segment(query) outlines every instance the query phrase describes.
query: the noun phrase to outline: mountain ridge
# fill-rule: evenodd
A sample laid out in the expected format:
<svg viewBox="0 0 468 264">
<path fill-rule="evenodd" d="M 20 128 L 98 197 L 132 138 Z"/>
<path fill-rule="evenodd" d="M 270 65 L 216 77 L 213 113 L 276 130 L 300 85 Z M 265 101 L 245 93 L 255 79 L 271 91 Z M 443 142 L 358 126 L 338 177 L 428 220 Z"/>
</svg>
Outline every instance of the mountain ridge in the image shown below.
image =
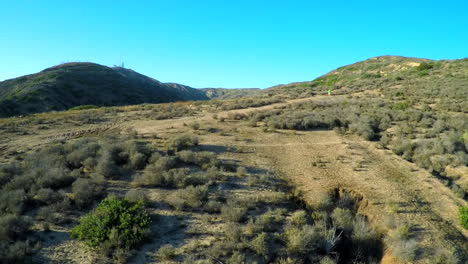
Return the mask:
<svg viewBox="0 0 468 264">
<path fill-rule="evenodd" d="M 60 111 L 81 105 L 114 106 L 147 103 L 162 103 L 180 101 L 207 100 L 208 98 L 203 92 L 194 88 L 180 84 L 168 83 L 167 84 L 129 69 L 118 67 L 111 67 L 89 62 L 74 62 L 57 65 L 47 68 L 39 72 L 7 80 L 0 82 L 0 117 L 43 112 L 54 110 Z"/>
</svg>

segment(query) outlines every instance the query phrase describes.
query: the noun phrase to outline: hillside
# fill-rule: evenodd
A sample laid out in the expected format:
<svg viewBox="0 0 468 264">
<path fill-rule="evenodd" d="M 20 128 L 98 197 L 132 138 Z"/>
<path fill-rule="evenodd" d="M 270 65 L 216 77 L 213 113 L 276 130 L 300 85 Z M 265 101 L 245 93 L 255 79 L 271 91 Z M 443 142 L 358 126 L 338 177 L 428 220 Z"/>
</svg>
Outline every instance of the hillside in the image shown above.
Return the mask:
<svg viewBox="0 0 468 264">
<path fill-rule="evenodd" d="M 431 60 L 396 56 L 380 56 L 338 68 L 312 81 L 300 82 L 276 86 L 265 90 L 274 94 L 285 94 L 292 98 L 299 97 L 305 97 L 318 94 L 324 94 L 330 89 L 334 95 L 355 93 L 379 89 L 378 93 L 388 98 L 398 94 L 402 98 L 415 97 L 424 99 L 428 104 L 433 104 L 437 107 L 458 112 L 468 112 L 468 70 L 468 59 L 435 61 Z"/>
<path fill-rule="evenodd" d="M 203 91 L 204 91 L 207 96 L 211 99 L 233 99 L 250 96 L 255 96 L 261 94 L 262 89 L 256 88 L 250 88 L 238 89 L 232 88 L 234 89 L 216 88 L 202 88 L 204 89 L 199 89 Z"/>
<path fill-rule="evenodd" d="M 171 83 L 163 83 L 138 73 L 132 70 L 119 67 L 112 68 L 92 63 L 67 63 L 46 69 L 38 73 L 0 82 L 0 116 L 4 117 L 55 110 L 66 110 L 73 107 L 83 105 L 110 106 L 126 105 L 146 103 L 157 103 L 208 99 L 203 92 L 187 86 Z"/>
</svg>

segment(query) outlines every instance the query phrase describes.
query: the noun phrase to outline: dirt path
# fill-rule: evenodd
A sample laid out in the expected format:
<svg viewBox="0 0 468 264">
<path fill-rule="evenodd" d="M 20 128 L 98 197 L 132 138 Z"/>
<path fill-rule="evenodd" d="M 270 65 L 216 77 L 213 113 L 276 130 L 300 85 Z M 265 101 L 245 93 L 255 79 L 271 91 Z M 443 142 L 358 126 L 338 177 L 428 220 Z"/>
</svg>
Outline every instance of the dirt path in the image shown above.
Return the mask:
<svg viewBox="0 0 468 264">
<path fill-rule="evenodd" d="M 160 120 L 139 120 L 125 124 L 126 127 L 136 128 L 138 132 L 144 134 L 148 134 L 162 132 L 166 132 L 167 129 L 178 129 L 182 128 L 184 124 L 188 124 L 194 122 L 205 122 L 213 120 L 213 113 L 204 112 L 199 114 L 196 116 L 192 116 L 184 117 L 176 119 Z M 226 111 L 222 111 L 217 113 L 218 117 L 227 117 L 231 113 L 238 113 L 247 114 L 251 112 L 255 112 L 271 110 L 276 108 L 280 108 L 285 107 L 288 105 L 295 104 L 327 98 L 327 96 L 314 96 L 316 97 L 311 97 L 288 100 L 288 101 L 281 103 L 277 103 L 259 107 L 254 107 L 242 109 L 238 109 Z M 339 98 L 337 96 L 333 98 Z"/>
<path fill-rule="evenodd" d="M 304 194 L 308 202 L 313 205 L 320 200 L 320 195 L 323 191 L 339 189 L 348 191 L 362 199 L 360 212 L 368 217 L 375 227 L 382 230 L 386 229 L 385 223 L 392 219 L 397 223 L 412 225 L 413 235 L 419 243 L 422 250 L 418 253 L 422 256 L 429 256 L 439 249 L 457 250 L 465 257 L 468 251 L 467 237 L 468 233 L 458 224 L 457 208 L 461 205 L 467 205 L 465 201 L 456 197 L 449 189 L 428 173 L 422 170 L 418 170 L 415 165 L 401 159 L 388 151 L 376 149 L 375 144 L 353 137 L 342 137 L 331 131 L 310 131 L 298 133 L 269 133 L 255 138 L 255 142 L 251 144 L 244 144 L 242 148 L 247 148 L 248 152 L 260 157 L 267 157 L 273 168 L 282 172 L 292 179 Z"/>
</svg>

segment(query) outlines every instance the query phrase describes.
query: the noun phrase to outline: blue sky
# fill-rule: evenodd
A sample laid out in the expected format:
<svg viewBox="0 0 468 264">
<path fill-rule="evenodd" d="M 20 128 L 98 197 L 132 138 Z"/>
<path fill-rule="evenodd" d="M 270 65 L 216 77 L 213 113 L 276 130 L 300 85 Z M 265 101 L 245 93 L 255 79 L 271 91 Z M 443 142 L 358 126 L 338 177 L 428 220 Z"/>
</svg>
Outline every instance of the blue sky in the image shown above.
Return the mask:
<svg viewBox="0 0 468 264">
<path fill-rule="evenodd" d="M 78 1 L 8 1 L 0 0 L 0 80 L 36 72 L 56 64 L 73 61 L 89 61 L 110 66 L 124 62 L 126 67 L 165 82 L 176 82 L 196 87 L 221 87 L 232 88 L 255 87 L 264 88 L 283 83 L 311 80 L 338 67 L 375 56 L 394 55 L 435 59 L 454 59 L 468 57 L 468 1 L 409 1 L 292 1 L 243 1 L 203 1 L 157 1 L 82 0 Z"/>
</svg>

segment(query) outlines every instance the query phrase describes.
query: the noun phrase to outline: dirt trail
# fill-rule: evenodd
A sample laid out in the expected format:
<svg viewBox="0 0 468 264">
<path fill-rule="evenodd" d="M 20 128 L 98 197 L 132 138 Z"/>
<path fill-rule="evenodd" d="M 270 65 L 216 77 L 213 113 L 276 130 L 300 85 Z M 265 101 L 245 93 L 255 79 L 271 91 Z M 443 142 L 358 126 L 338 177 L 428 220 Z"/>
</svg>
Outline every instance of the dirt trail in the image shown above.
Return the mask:
<svg viewBox="0 0 468 264">
<path fill-rule="evenodd" d="M 308 131 L 299 133 L 269 133 L 256 138 L 255 142 L 249 145 L 242 146 L 257 156 L 268 157 L 273 167 L 282 172 L 292 179 L 304 194 L 307 201 L 312 205 L 320 200 L 320 193 L 325 190 L 342 189 L 347 190 L 362 199 L 360 213 L 365 214 L 378 229 L 386 229 L 383 224 L 393 218 L 397 224 L 407 223 L 413 225 L 412 230 L 422 249 L 420 253 L 426 257 L 434 253 L 436 249 L 457 250 L 466 256 L 468 251 L 467 232 L 458 225 L 457 207 L 467 203 L 458 198 L 445 186 L 428 173 L 421 170 L 417 170 L 415 165 L 401 159 L 388 151 L 377 149 L 373 143 L 364 141 L 355 137 L 342 137 L 331 131 Z"/>
<path fill-rule="evenodd" d="M 194 116 L 183 117 L 178 119 L 158 120 L 139 120 L 132 122 L 127 123 L 125 126 L 135 128 L 137 128 L 139 133 L 148 134 L 160 132 L 166 132 L 167 129 L 179 129 L 185 124 L 193 122 L 204 122 L 209 121 L 213 119 L 213 113 L 204 112 Z M 295 104 L 327 98 L 327 96 L 315 96 L 313 97 L 301 98 L 297 99 L 287 100 L 286 102 L 267 105 L 259 107 L 253 107 L 249 108 L 224 111 L 216 113 L 219 117 L 227 117 L 231 113 L 241 113 L 246 114 L 252 112 L 264 111 L 271 110 L 277 108 L 285 107 L 288 105 Z M 336 96 L 332 98 L 337 98 L 342 96 Z"/>
</svg>

